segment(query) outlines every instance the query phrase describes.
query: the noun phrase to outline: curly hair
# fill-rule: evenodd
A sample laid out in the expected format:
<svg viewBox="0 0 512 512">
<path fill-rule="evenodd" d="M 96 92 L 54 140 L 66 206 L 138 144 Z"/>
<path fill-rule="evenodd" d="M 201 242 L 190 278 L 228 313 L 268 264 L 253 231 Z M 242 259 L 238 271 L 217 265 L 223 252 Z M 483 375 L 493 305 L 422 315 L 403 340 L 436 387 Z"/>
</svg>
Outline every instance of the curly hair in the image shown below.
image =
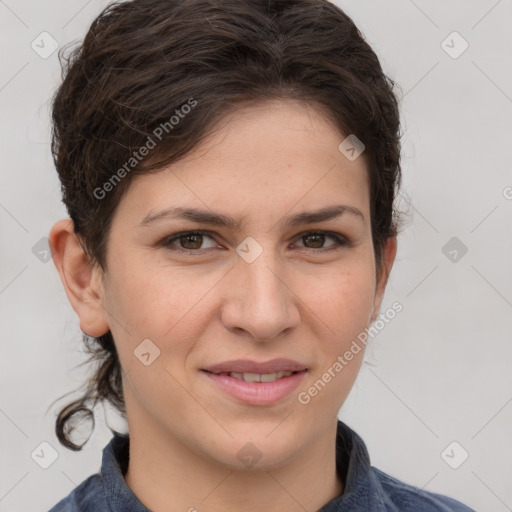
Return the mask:
<svg viewBox="0 0 512 512">
<path fill-rule="evenodd" d="M 401 179 L 400 156 L 400 119 L 395 83 L 384 74 L 378 58 L 351 19 L 339 8 L 327 0 L 133 0 L 112 3 L 93 21 L 82 43 L 67 53 L 61 49 L 62 81 L 52 101 L 52 154 L 60 180 L 63 200 L 88 261 L 106 271 L 106 245 L 113 214 L 135 175 L 159 170 L 181 158 L 201 143 L 227 114 L 246 104 L 275 100 L 296 100 L 313 106 L 334 123 L 342 134 L 355 136 L 365 144 L 364 156 L 369 174 L 371 227 L 376 263 L 379 270 L 386 239 L 397 236 L 399 218 L 395 203 Z M 97 367 L 82 396 L 62 409 L 56 418 L 56 434 L 62 446 L 77 451 L 86 443 L 76 444 L 70 439 L 74 423 L 84 417 L 94 420 L 94 408 L 98 402 L 109 402 L 126 418 L 122 384 L 122 371 L 112 335 L 109 331 L 96 339 L 83 334 L 86 348 Z M 133 159 L 137 151 L 156 139 L 150 158 Z"/>
</svg>

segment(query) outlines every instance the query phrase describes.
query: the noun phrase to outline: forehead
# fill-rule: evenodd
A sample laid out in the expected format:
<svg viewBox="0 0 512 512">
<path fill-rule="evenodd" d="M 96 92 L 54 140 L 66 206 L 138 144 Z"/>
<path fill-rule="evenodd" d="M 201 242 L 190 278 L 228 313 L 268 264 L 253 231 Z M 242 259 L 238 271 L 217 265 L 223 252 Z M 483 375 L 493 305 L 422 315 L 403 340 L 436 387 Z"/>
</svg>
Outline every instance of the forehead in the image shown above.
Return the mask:
<svg viewBox="0 0 512 512">
<path fill-rule="evenodd" d="M 145 211 L 143 217 L 151 210 L 173 206 L 193 206 L 218 210 L 239 210 L 243 207 L 245 212 L 262 213 L 279 207 L 281 214 L 295 207 L 310 208 L 322 202 L 321 206 L 343 202 L 363 210 L 368 208 L 369 197 L 368 176 L 365 159 L 361 157 L 351 161 L 338 149 L 345 137 L 321 111 L 298 102 L 269 102 L 238 109 L 223 118 L 201 144 L 179 161 L 156 173 L 137 175 L 118 208 L 129 205 L 132 212 Z"/>
</svg>

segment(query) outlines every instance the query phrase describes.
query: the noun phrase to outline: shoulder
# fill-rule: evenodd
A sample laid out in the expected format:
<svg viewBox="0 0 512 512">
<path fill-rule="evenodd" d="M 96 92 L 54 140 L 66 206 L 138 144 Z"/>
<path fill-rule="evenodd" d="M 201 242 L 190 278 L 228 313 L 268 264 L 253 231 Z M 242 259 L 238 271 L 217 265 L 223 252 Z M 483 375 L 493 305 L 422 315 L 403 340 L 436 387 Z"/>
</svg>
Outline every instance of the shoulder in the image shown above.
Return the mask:
<svg viewBox="0 0 512 512">
<path fill-rule="evenodd" d="M 475 512 L 474 510 L 454 499 L 443 495 L 423 490 L 419 488 L 396 479 L 376 468 L 372 466 L 371 471 L 373 475 L 378 481 L 383 491 L 386 506 L 385 510 L 393 511 L 404 511 L 413 510 L 416 512 Z"/>
<path fill-rule="evenodd" d="M 362 438 L 353 430 L 342 422 L 338 421 L 336 448 L 336 464 L 338 473 L 345 483 L 344 491 L 340 496 L 328 504 L 322 511 L 333 512 L 342 510 L 388 512 L 476 512 L 472 509 L 450 497 L 427 491 L 401 481 L 371 465 L 368 451 Z"/>
<path fill-rule="evenodd" d="M 99 473 L 89 477 L 75 488 L 71 493 L 56 504 L 49 512 L 97 512 L 100 510 L 109 510 L 105 497 Z"/>
</svg>

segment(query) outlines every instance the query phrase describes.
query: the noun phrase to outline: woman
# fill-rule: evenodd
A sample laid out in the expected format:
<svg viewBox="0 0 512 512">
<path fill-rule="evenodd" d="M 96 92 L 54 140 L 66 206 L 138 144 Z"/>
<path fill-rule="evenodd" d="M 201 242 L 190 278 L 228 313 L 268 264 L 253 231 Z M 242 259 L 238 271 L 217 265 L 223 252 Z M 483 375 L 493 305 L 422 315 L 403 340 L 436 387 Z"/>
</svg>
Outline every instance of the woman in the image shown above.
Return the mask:
<svg viewBox="0 0 512 512">
<path fill-rule="evenodd" d="M 400 183 L 399 114 L 392 81 L 385 76 L 377 58 L 350 19 L 338 8 L 325 0 L 206 1 L 137 0 L 110 5 L 93 23 L 81 47 L 71 55 L 53 105 L 53 154 L 70 218 L 54 224 L 50 236 L 53 258 L 98 368 L 83 397 L 64 408 L 57 417 L 56 434 L 63 445 L 76 451 L 83 446 L 72 442 L 72 427 L 82 418 L 92 418 L 95 404 L 107 400 L 127 418 L 129 436 L 116 433 L 104 451 L 101 473 L 90 477 L 51 510 L 57 511 L 310 511 L 470 511 L 458 501 L 404 484 L 372 467 L 363 440 L 336 417 L 355 380 L 365 352 L 361 335 L 377 317 L 396 251 L 398 216 L 392 205 Z"/>
</svg>

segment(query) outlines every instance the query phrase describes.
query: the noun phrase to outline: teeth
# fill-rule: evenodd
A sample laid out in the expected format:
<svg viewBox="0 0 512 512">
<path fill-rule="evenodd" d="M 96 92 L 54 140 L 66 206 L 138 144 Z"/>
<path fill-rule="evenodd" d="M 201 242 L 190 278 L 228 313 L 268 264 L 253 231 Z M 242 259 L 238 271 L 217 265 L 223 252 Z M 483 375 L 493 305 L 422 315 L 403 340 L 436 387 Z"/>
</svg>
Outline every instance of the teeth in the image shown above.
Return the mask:
<svg viewBox="0 0 512 512">
<path fill-rule="evenodd" d="M 289 376 L 294 373 L 290 371 L 277 371 L 279 372 L 265 374 L 249 373 L 230 372 L 228 373 L 224 372 L 220 375 L 227 375 L 237 379 L 246 381 L 247 382 L 272 382 L 278 379 Z"/>
</svg>

